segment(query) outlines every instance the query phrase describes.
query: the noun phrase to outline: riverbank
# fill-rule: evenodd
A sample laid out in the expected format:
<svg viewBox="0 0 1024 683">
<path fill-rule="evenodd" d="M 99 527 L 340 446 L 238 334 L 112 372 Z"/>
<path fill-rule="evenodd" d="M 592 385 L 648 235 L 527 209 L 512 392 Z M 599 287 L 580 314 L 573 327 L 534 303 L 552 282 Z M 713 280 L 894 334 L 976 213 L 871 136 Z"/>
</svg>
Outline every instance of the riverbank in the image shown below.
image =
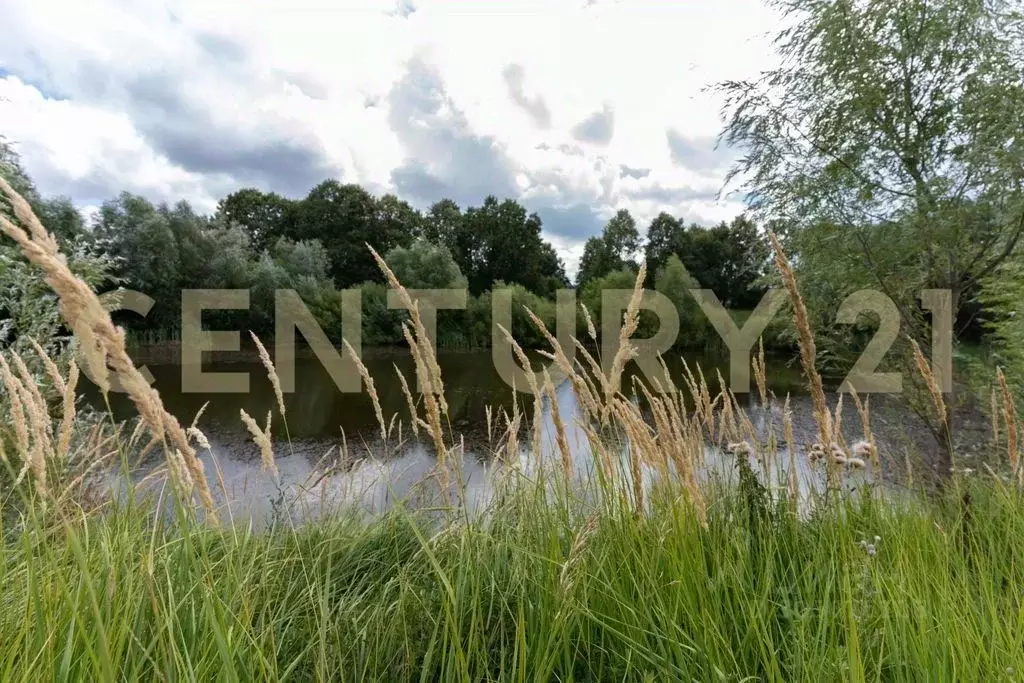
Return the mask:
<svg viewBox="0 0 1024 683">
<path fill-rule="evenodd" d="M 212 528 L 182 510 L 176 525 L 155 524 L 146 506 L 118 507 L 101 516 L 53 521 L 35 510 L 19 525 L 0 529 L 0 579 L 5 587 L 0 620 L 0 669 L 9 680 L 195 679 L 200 680 L 741 680 L 921 680 L 1015 680 L 1024 667 L 1023 603 L 1018 589 L 1024 579 L 1024 501 L 1017 490 L 990 481 L 960 481 L 941 497 L 899 505 L 842 501 L 823 506 L 810 520 L 797 518 L 785 502 L 774 505 L 756 484 L 709 499 L 705 526 L 673 497 L 655 497 L 647 514 L 635 516 L 626 503 L 612 501 L 588 514 L 570 499 L 541 502 L 530 487 L 508 497 L 482 521 L 458 521 L 439 530 L 436 518 L 399 509 L 369 521 L 345 515 L 293 530 L 285 521 L 268 533 Z"/>
</svg>

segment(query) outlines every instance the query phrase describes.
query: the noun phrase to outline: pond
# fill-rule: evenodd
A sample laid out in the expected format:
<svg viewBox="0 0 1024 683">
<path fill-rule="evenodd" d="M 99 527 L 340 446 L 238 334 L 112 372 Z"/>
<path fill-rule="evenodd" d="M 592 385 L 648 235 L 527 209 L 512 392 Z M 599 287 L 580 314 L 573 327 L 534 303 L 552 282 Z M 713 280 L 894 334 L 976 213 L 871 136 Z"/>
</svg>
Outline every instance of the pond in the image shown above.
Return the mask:
<svg viewBox="0 0 1024 683">
<path fill-rule="evenodd" d="M 166 408 L 187 426 L 205 405 L 199 424 L 213 447 L 201 452 L 219 502 L 231 507 L 233 517 L 265 522 L 284 494 L 298 516 L 313 515 L 342 501 L 377 513 L 397 498 L 406 498 L 431 470 L 435 461 L 425 439 L 412 438 L 407 402 L 395 368 L 399 368 L 415 391 L 414 360 L 405 349 L 368 349 L 361 355 L 375 383 L 385 421 L 395 420 L 386 440 L 382 439 L 369 393 L 343 393 L 316 356 L 299 354 L 295 367 L 295 391 L 286 393 L 287 431 L 281 422 L 272 385 L 255 353 L 222 354 L 203 364 L 203 372 L 248 373 L 249 391 L 229 393 L 183 391 L 182 369 L 171 354 L 142 349 L 133 354 L 137 363 L 147 365 Z M 485 504 L 493 494 L 490 463 L 505 430 L 502 409 L 511 413 L 513 397 L 518 397 L 525 424 L 533 409 L 530 394 L 515 393 L 496 370 L 490 350 L 473 351 L 439 351 L 438 358 L 445 386 L 453 442 L 464 445 L 463 497 L 474 505 Z M 769 387 L 780 400 L 763 407 L 752 393 L 737 395 L 759 433 L 772 428 L 782 440 L 782 398 L 791 394 L 794 429 L 801 450 L 816 439 L 816 427 L 800 367 L 788 359 L 771 359 L 767 362 Z M 891 458 L 882 467 L 900 475 L 905 447 L 920 440 L 920 428 L 912 426 L 913 416 L 897 401 L 874 396 L 872 403 L 877 436 Z M 574 465 L 583 477 L 594 465 L 587 440 L 577 423 L 577 400 L 568 381 L 556 387 L 559 414 L 567 426 Z M 274 436 L 280 480 L 261 471 L 258 450 L 239 419 L 243 409 L 262 425 L 268 411 L 274 411 Z M 683 387 L 683 359 L 693 369 L 699 364 L 717 394 L 717 372 L 728 378 L 729 358 L 720 355 L 672 353 L 664 358 L 677 385 Z M 555 457 L 553 412 L 546 398 L 542 406 L 542 452 Z M 844 438 L 849 443 L 861 437 L 860 421 L 851 401 L 846 401 L 843 417 Z M 117 420 L 136 416 L 126 395 L 110 394 L 110 408 Z M 86 400 L 100 411 L 107 407 L 95 387 L 86 381 Z M 813 485 L 814 476 L 801 455 L 797 472 L 802 485 Z M 323 478 L 323 463 L 337 461 L 341 455 L 347 464 L 343 469 Z M 530 432 L 526 428 L 520 438 L 521 456 L 529 465 Z M 630 362 L 621 385 L 628 388 L 640 369 Z M 157 463 L 151 463 L 133 476 L 143 477 Z M 722 454 L 714 451 L 713 460 L 720 463 Z"/>
</svg>

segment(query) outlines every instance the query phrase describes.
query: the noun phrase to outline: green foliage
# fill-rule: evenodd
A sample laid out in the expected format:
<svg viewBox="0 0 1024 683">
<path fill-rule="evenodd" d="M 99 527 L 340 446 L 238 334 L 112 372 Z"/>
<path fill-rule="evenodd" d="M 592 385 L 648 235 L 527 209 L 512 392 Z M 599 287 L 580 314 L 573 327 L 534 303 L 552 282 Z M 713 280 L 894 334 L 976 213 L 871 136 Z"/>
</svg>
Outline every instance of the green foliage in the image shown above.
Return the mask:
<svg viewBox="0 0 1024 683">
<path fill-rule="evenodd" d="M 698 282 L 690 275 L 678 256 L 674 254 L 669 257 L 665 266 L 656 273 L 655 290 L 665 295 L 674 304 L 679 320 L 679 331 L 678 346 L 686 348 L 697 348 L 706 346 L 713 338 L 715 334 L 706 317 L 689 290 L 700 288 Z"/>
<path fill-rule="evenodd" d="M 772 4 L 785 13 L 791 25 L 777 37 L 782 65 L 753 82 L 723 82 L 728 120 L 724 141 L 745 148 L 744 160 L 734 170 L 757 211 L 790 233 L 809 305 L 825 310 L 834 298 L 867 287 L 878 289 L 895 301 L 907 331 L 928 347 L 928 326 L 916 302 L 922 288 L 950 289 L 958 312 L 981 280 L 1013 252 L 1024 229 L 1024 122 L 1018 114 L 1024 106 L 1022 16 L 1013 3 L 1000 0 L 882 0 L 826 2 L 815 0 L 778 0 Z M 813 301 L 825 289 L 826 299 Z"/>
<path fill-rule="evenodd" d="M 533 487 L 509 496 L 482 521 L 466 520 L 441 534 L 427 516 L 399 509 L 370 520 L 345 515 L 306 525 L 282 524 L 267 532 L 210 529 L 184 515 L 171 524 L 159 522 L 146 506 L 133 502 L 53 528 L 36 512 L 19 524 L 0 527 L 0 579 L 5 587 L 5 608 L 0 614 L 0 667 L 6 678 L 32 680 L 194 679 L 199 680 L 668 680 L 917 681 L 925 671 L 932 680 L 1013 680 L 1024 664 L 1017 619 L 1024 562 L 1024 502 L 1016 491 L 987 482 L 928 501 L 889 506 L 875 502 L 830 504 L 800 518 L 776 504 L 748 476 L 740 490 L 716 496 L 705 528 L 675 499 L 656 498 L 647 514 L 633 515 L 619 498 L 586 520 L 573 505 L 550 505 Z"/>
<path fill-rule="evenodd" d="M 385 260 L 400 282 L 406 287 L 412 289 L 465 289 L 466 280 L 446 247 L 436 245 L 420 240 L 407 247 L 396 247 L 385 256 Z"/>
<path fill-rule="evenodd" d="M 638 268 L 635 257 L 640 241 L 635 221 L 627 210 L 620 210 L 605 226 L 601 235 L 589 238 L 585 244 L 577 278 L 577 287 L 582 289 L 593 280 L 604 277 L 615 271 Z"/>
</svg>

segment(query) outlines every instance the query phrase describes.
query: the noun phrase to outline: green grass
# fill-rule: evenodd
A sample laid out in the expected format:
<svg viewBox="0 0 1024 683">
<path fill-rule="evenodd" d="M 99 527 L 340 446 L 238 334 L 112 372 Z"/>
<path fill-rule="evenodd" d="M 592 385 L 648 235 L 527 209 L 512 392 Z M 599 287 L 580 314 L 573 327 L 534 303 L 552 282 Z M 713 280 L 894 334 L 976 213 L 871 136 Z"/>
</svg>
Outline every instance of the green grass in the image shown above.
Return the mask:
<svg viewBox="0 0 1024 683">
<path fill-rule="evenodd" d="M 656 498 L 649 515 L 633 515 L 625 503 L 606 502 L 586 519 L 564 504 L 543 504 L 530 489 L 509 498 L 482 521 L 459 521 L 443 533 L 425 514 L 398 510 L 369 521 L 346 517 L 263 533 L 210 528 L 181 514 L 174 523 L 157 523 L 144 505 L 123 506 L 90 518 L 44 519 L 38 511 L 1 530 L 0 680 L 451 680 L 455 681 L 742 680 L 1011 680 L 1024 670 L 1024 497 L 1018 491 L 979 481 L 965 489 L 912 505 L 866 502 L 834 503 L 801 520 L 784 504 L 772 505 L 756 486 L 714 497 L 705 529 L 683 503 Z M 860 545 L 879 537 L 873 557 Z"/>
</svg>

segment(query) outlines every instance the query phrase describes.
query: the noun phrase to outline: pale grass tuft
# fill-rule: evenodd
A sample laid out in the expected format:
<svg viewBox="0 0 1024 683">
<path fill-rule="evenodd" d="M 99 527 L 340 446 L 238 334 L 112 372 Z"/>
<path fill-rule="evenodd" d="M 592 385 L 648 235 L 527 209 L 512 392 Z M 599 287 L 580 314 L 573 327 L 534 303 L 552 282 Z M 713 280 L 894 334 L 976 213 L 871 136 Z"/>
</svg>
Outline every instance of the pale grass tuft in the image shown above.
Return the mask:
<svg viewBox="0 0 1024 683">
<path fill-rule="evenodd" d="M 1007 456 L 1013 474 L 1017 475 L 1020 470 L 1018 443 L 1018 418 L 1014 400 L 1002 369 L 997 366 L 997 379 L 999 383 L 1002 395 L 1002 417 L 1006 428 L 1007 444 Z"/>
<path fill-rule="evenodd" d="M 200 499 L 211 522 L 216 522 L 213 500 L 202 464 L 189 444 L 187 436 L 177 420 L 165 410 L 157 392 L 138 371 L 125 349 L 124 332 L 113 324 L 107 311 L 89 286 L 70 271 L 53 236 L 45 229 L 25 199 L 18 194 L 4 178 L 0 177 L 0 190 L 7 196 L 22 227 L 0 214 L 0 229 L 17 243 L 26 258 L 45 272 L 47 282 L 58 296 L 60 311 L 77 338 L 98 384 L 105 394 L 110 390 L 108 369 L 114 372 L 141 416 L 155 436 L 168 439 L 169 447 L 164 451 L 179 450 L 193 480 Z"/>
<path fill-rule="evenodd" d="M 247 429 L 260 450 L 261 458 L 261 464 L 263 469 L 272 473 L 276 477 L 280 476 L 276 463 L 271 439 L 270 424 L 271 415 L 268 411 L 267 425 L 265 429 L 261 429 L 252 417 L 244 410 L 244 409 L 240 409 L 240 416 Z"/>
<path fill-rule="evenodd" d="M 385 444 L 388 440 L 388 433 L 381 406 L 373 378 L 347 339 L 343 339 L 343 344 L 356 365 L 359 373 L 362 378 L 372 402 L 375 414 L 381 433 L 381 438 Z"/>
<path fill-rule="evenodd" d="M 787 394 L 783 409 L 783 421 L 784 433 L 787 444 L 788 456 L 788 474 L 787 481 L 790 498 L 795 504 L 798 500 L 799 492 L 798 478 L 796 460 L 796 444 L 794 436 L 793 417 L 790 401 L 790 396 Z"/>
<path fill-rule="evenodd" d="M 585 321 L 588 334 L 593 341 L 597 342 L 597 333 L 589 310 L 585 304 L 581 303 L 581 306 Z"/>
<path fill-rule="evenodd" d="M 556 435 L 556 444 L 560 453 L 563 473 L 566 483 L 570 482 L 572 478 L 572 464 L 571 451 L 568 442 L 565 425 L 560 414 L 557 395 L 549 374 L 545 369 L 544 374 L 544 387 L 549 398 Z"/>
<path fill-rule="evenodd" d="M 794 273 L 778 239 L 772 230 L 767 232 L 774 252 L 774 258 L 789 296 L 793 310 L 800 352 L 801 364 L 810 386 L 815 418 L 818 426 L 820 443 L 827 444 L 832 442 L 832 432 L 830 418 L 821 378 L 816 368 L 816 348 L 805 305 L 799 290 Z"/>
<path fill-rule="evenodd" d="M 274 364 L 269 355 L 268 351 L 254 332 L 250 331 L 250 335 L 258 350 L 259 357 L 266 371 L 268 378 L 271 383 L 282 418 L 286 418 L 286 411 L 284 399 L 279 377 Z"/>
<path fill-rule="evenodd" d="M 925 358 L 916 340 L 908 336 L 907 338 L 912 346 L 915 363 L 920 374 L 924 380 L 928 389 L 940 424 L 946 425 L 947 421 L 947 411 L 941 390 L 928 362 Z"/>
<path fill-rule="evenodd" d="M 76 391 L 79 378 L 79 370 L 76 362 L 72 359 L 69 364 L 68 378 L 64 383 L 62 395 L 62 419 L 58 434 L 57 456 L 62 458 L 66 456 L 69 450 L 76 416 Z"/>
<path fill-rule="evenodd" d="M 406 399 L 414 435 L 418 437 L 419 433 L 419 428 L 418 424 L 419 420 L 415 403 L 406 379 L 404 375 L 396 364 L 392 364 L 400 381 L 402 391 Z M 488 432 L 490 432 L 490 412 L 488 407 Z"/>
<path fill-rule="evenodd" d="M 630 341 L 639 324 L 639 314 L 643 291 L 643 286 L 646 276 L 646 262 L 642 262 L 637 275 L 631 297 L 626 310 L 623 315 L 623 324 L 620 330 L 618 342 L 618 347 L 609 371 L 605 388 L 606 394 L 606 402 L 610 401 L 612 397 L 620 391 L 621 376 L 626 364 L 636 356 L 636 348 Z"/>
</svg>

